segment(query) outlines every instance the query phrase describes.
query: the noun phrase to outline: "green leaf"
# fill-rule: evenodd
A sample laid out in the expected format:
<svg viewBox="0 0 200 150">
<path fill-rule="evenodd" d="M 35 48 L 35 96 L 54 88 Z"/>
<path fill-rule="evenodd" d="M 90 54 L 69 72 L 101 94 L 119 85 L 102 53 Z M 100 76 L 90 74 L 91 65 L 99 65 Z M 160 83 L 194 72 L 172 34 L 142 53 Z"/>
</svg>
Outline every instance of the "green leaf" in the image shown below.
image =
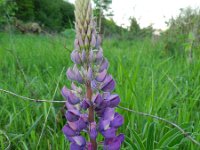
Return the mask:
<svg viewBox="0 0 200 150">
<path fill-rule="evenodd" d="M 134 139 L 135 143 L 136 141 L 136 145 L 138 148 L 138 150 L 146 150 L 145 146 L 144 146 L 142 141 L 138 134 L 133 130 L 130 130 Z"/>
<path fill-rule="evenodd" d="M 43 115 L 40 115 L 36 121 L 34 123 L 25 134 L 25 135 L 29 135 L 31 132 L 37 125 L 41 119 Z"/>
<path fill-rule="evenodd" d="M 152 123 L 151 123 L 149 127 L 147 140 L 146 143 L 146 149 L 149 150 L 153 150 L 154 149 L 154 145 L 155 133 L 155 126 L 154 122 Z"/>
<path fill-rule="evenodd" d="M 170 130 L 162 137 L 157 146 L 157 148 L 164 148 L 169 147 L 167 146 L 171 143 L 172 139 L 174 139 L 177 135 L 179 132 L 177 129 L 172 129 Z"/>
<path fill-rule="evenodd" d="M 130 148 L 136 150 L 137 148 L 133 141 L 127 136 L 125 136 L 125 142 L 128 146 Z"/>
</svg>

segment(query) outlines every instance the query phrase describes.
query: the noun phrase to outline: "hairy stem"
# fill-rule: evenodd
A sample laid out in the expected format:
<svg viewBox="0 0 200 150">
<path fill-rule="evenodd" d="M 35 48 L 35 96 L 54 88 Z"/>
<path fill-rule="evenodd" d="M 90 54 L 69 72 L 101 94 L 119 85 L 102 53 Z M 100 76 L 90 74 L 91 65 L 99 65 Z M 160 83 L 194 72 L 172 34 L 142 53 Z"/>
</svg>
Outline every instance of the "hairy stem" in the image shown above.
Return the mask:
<svg viewBox="0 0 200 150">
<path fill-rule="evenodd" d="M 89 114 L 88 114 L 89 116 L 88 121 L 89 119 L 89 123 L 91 123 L 95 121 L 94 113 L 94 109 L 92 104 L 89 108 Z M 89 81 L 86 85 L 87 91 L 87 97 L 91 102 L 92 98 L 92 93 L 91 84 Z M 97 150 L 97 144 L 96 140 L 90 138 L 90 142 L 92 143 L 92 146 L 94 150 Z"/>
</svg>

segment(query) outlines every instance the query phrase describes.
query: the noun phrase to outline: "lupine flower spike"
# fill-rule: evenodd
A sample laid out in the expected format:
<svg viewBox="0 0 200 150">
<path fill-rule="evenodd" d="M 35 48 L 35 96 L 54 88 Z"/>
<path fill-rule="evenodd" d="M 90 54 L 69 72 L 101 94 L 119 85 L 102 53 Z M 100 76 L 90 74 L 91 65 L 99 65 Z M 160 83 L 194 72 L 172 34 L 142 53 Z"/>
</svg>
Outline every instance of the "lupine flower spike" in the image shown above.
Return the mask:
<svg viewBox="0 0 200 150">
<path fill-rule="evenodd" d="M 96 141 L 98 134 L 102 134 L 104 138 L 102 142 L 97 143 L 103 143 L 104 150 L 119 150 L 124 139 L 124 134 L 117 134 L 117 129 L 122 125 L 124 121 L 123 117 L 119 114 L 115 112 L 115 107 L 119 104 L 120 100 L 119 96 L 116 94 L 111 94 L 115 87 L 115 82 L 112 77 L 107 72 L 109 64 L 107 59 L 103 57 L 103 51 L 101 47 L 101 38 L 97 33 L 95 27 L 95 23 L 93 19 L 92 13 L 92 9 L 90 0 L 76 0 L 75 5 L 75 14 L 76 20 L 75 24 L 76 34 L 76 38 L 74 42 L 74 49 L 71 54 L 71 58 L 74 63 L 73 67 L 68 69 L 66 74 L 68 79 L 72 81 L 71 88 L 63 87 L 62 92 L 63 97 L 66 99 L 66 106 L 67 110 L 65 115 L 67 120 L 67 124 L 62 129 L 66 137 L 70 142 L 70 149 L 73 150 L 96 150 L 98 146 Z M 82 133 L 86 133 L 89 135 L 84 137 Z M 86 140 L 87 136 L 88 138 L 89 136 L 89 141 Z"/>
</svg>

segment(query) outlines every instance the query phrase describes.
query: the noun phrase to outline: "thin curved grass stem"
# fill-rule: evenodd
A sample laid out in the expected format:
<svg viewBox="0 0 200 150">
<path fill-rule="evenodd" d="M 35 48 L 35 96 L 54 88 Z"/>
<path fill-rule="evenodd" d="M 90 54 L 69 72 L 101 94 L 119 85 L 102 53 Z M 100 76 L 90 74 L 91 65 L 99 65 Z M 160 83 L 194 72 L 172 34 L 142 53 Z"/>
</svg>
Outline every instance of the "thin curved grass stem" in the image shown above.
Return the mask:
<svg viewBox="0 0 200 150">
<path fill-rule="evenodd" d="M 191 136 L 186 132 L 178 125 L 170 121 L 160 117 L 146 113 L 142 112 L 138 112 L 134 110 L 131 110 L 125 107 L 119 106 L 118 107 L 118 108 L 131 112 L 136 114 L 149 117 L 162 121 L 171 125 L 176 128 L 187 138 L 192 142 L 200 147 L 200 142 L 197 141 Z"/>
<path fill-rule="evenodd" d="M 3 89 L 0 88 L 0 92 L 8 94 L 22 99 L 22 100 L 27 101 L 39 103 L 41 102 L 54 103 L 64 103 L 67 101 L 62 101 L 54 100 L 56 101 L 48 100 L 43 100 L 35 99 L 24 96 L 22 96 L 13 92 Z"/>
</svg>

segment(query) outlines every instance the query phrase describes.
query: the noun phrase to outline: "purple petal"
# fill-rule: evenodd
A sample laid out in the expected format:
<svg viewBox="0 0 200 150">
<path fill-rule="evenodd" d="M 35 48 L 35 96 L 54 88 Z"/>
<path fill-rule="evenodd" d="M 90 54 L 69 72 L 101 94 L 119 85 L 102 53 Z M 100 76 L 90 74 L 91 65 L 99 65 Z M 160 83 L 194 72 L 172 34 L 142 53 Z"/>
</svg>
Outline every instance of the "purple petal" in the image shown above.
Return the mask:
<svg viewBox="0 0 200 150">
<path fill-rule="evenodd" d="M 102 82 L 106 77 L 107 73 L 107 70 L 104 70 L 98 74 L 96 78 L 96 79 L 98 82 Z"/>
<path fill-rule="evenodd" d="M 78 50 L 80 49 L 79 44 L 79 43 L 78 39 L 75 39 L 74 43 L 74 47 L 77 51 Z"/>
<path fill-rule="evenodd" d="M 81 59 L 79 54 L 80 53 L 74 50 L 71 54 L 71 58 L 74 63 L 76 64 L 80 64 L 81 63 Z"/>
<path fill-rule="evenodd" d="M 79 82 L 79 83 L 83 83 L 83 78 L 78 69 L 76 65 L 74 65 L 73 69 L 75 76 L 75 80 Z"/>
<path fill-rule="evenodd" d="M 75 143 L 71 143 L 70 146 L 70 150 L 85 150 L 85 147 L 84 146 L 80 146 Z"/>
<path fill-rule="evenodd" d="M 80 117 L 86 122 L 88 122 L 88 114 L 81 114 Z"/>
<path fill-rule="evenodd" d="M 111 127 L 113 127 L 117 128 L 121 126 L 124 122 L 124 120 L 123 116 L 119 115 L 121 114 L 115 113 L 114 119 L 111 121 Z"/>
<path fill-rule="evenodd" d="M 81 103 L 81 109 L 82 107 L 85 111 L 86 110 L 90 107 L 90 103 L 89 100 L 84 98 L 82 102 Z"/>
<path fill-rule="evenodd" d="M 110 128 L 101 132 L 104 137 L 107 138 L 114 138 L 116 135 L 116 129 L 114 128 Z"/>
<path fill-rule="evenodd" d="M 89 67 L 87 73 L 87 78 L 90 82 L 92 80 L 93 74 L 91 67 Z"/>
<path fill-rule="evenodd" d="M 125 138 L 124 135 L 125 134 L 119 134 L 117 138 L 121 143 L 123 142 Z"/>
<path fill-rule="evenodd" d="M 67 101 L 65 104 L 65 105 L 68 110 L 77 109 L 73 106 L 75 105 L 73 105 Z"/>
<path fill-rule="evenodd" d="M 80 146 L 83 147 L 86 145 L 86 141 L 84 137 L 80 136 L 75 136 L 73 137 L 72 137 L 74 141 L 74 143 L 75 143 Z"/>
<path fill-rule="evenodd" d="M 102 85 L 101 90 L 105 92 L 110 92 L 114 90 L 115 86 L 115 81 L 113 80 L 111 75 L 107 75 Z"/>
<path fill-rule="evenodd" d="M 105 120 L 113 120 L 115 115 L 115 109 L 113 108 L 106 108 L 104 112 L 103 120 L 104 119 Z"/>
<path fill-rule="evenodd" d="M 79 120 L 74 122 L 69 122 L 68 120 L 68 123 L 71 129 L 73 129 L 75 131 L 81 132 L 80 131 L 87 128 L 87 124 L 81 117 Z"/>
<path fill-rule="evenodd" d="M 72 122 L 77 121 L 80 117 L 80 112 L 78 110 L 72 109 L 70 110 L 68 110 L 66 114 L 66 117 L 68 121 Z"/>
<path fill-rule="evenodd" d="M 119 141 L 117 137 L 109 139 L 107 139 L 105 140 L 104 145 L 104 149 L 107 150 L 120 150 L 121 144 L 120 139 Z"/>
<path fill-rule="evenodd" d="M 109 65 L 108 61 L 106 60 L 108 59 L 104 59 L 101 64 L 99 70 L 99 72 L 102 72 L 103 70 L 107 70 Z"/>
<path fill-rule="evenodd" d="M 83 79 L 80 73 L 81 72 L 77 72 L 76 77 L 76 81 L 80 82 L 78 83 L 83 83 Z"/>
<path fill-rule="evenodd" d="M 104 149 L 107 150 L 120 150 L 121 145 L 124 140 L 124 136 L 125 135 L 121 134 L 116 137 L 115 138 L 105 139 L 104 144 Z"/>
<path fill-rule="evenodd" d="M 78 40 L 80 48 L 82 48 L 84 45 L 82 38 L 80 34 L 76 35 L 78 36 Z"/>
<path fill-rule="evenodd" d="M 85 62 L 86 60 L 86 53 L 84 49 L 82 52 L 81 58 L 82 62 Z"/>
<path fill-rule="evenodd" d="M 92 62 L 94 59 L 94 54 L 92 50 L 90 50 L 89 55 L 89 62 Z"/>
<path fill-rule="evenodd" d="M 90 45 L 93 47 L 95 47 L 96 43 L 96 39 L 95 35 L 92 35 L 92 37 Z"/>
<path fill-rule="evenodd" d="M 72 122 L 68 121 L 68 124 L 71 129 L 75 131 L 79 131 L 78 130 L 77 122 L 79 121 Z"/>
<path fill-rule="evenodd" d="M 77 123 L 78 129 L 78 131 L 80 131 L 87 128 L 87 122 L 82 118 L 80 118 Z"/>
<path fill-rule="evenodd" d="M 67 86 L 64 86 L 61 91 L 61 93 L 63 96 L 63 98 L 64 96 L 66 100 L 67 99 L 70 92 L 71 91 L 67 88 L 65 87 Z"/>
<path fill-rule="evenodd" d="M 94 140 L 95 138 L 96 140 L 96 138 L 98 134 L 98 133 L 96 129 L 96 122 L 92 122 L 91 124 L 90 122 L 89 132 L 90 138 Z"/>
<path fill-rule="evenodd" d="M 93 147 L 91 142 L 88 142 L 87 145 L 87 150 L 93 150 Z"/>
<path fill-rule="evenodd" d="M 78 87 L 73 83 L 75 82 L 72 82 L 71 86 L 72 90 L 76 91 Z"/>
<path fill-rule="evenodd" d="M 99 94 L 97 94 L 92 97 L 92 101 L 98 106 L 100 106 L 101 102 L 102 104 L 103 99 L 101 95 L 102 94 L 97 93 Z"/>
<path fill-rule="evenodd" d="M 103 109 L 107 108 L 110 104 L 110 101 L 105 100 L 104 99 L 100 105 L 97 105 L 98 108 Z"/>
<path fill-rule="evenodd" d="M 91 85 L 92 88 L 95 89 L 97 88 L 97 82 L 94 80 L 92 80 Z"/>
<path fill-rule="evenodd" d="M 101 132 L 105 130 L 108 130 L 110 127 L 110 120 L 104 120 L 102 119 L 99 123 L 99 131 L 101 131 Z"/>
<path fill-rule="evenodd" d="M 66 98 L 65 99 L 69 100 L 67 101 L 73 105 L 78 104 L 80 101 L 80 99 L 70 90 L 65 87 L 63 87 L 62 91 L 62 95 Z"/>
<path fill-rule="evenodd" d="M 96 57 L 96 62 L 98 63 L 102 61 L 103 57 L 103 50 L 101 49 L 97 52 Z"/>
<path fill-rule="evenodd" d="M 102 97 L 105 99 L 109 99 L 107 98 L 111 95 L 110 92 L 104 92 L 102 95 Z"/>
<path fill-rule="evenodd" d="M 82 93 L 82 89 L 81 88 L 76 86 L 75 83 L 72 82 L 71 86 L 72 90 L 73 90 L 79 93 L 80 95 Z"/>
<path fill-rule="evenodd" d="M 96 46 L 96 48 L 100 47 L 101 43 L 101 38 L 99 34 L 97 37 Z"/>
<path fill-rule="evenodd" d="M 115 107 L 119 104 L 120 100 L 119 96 L 117 94 L 109 96 L 108 100 L 110 103 L 109 102 L 109 107 L 113 108 L 114 107 Z"/>
<path fill-rule="evenodd" d="M 102 117 L 104 113 L 105 109 L 106 108 L 102 108 L 98 109 L 100 108 L 95 108 L 96 113 L 98 117 Z"/>
<path fill-rule="evenodd" d="M 65 125 L 62 130 L 66 137 L 70 136 L 74 136 L 78 134 L 73 130 L 73 129 L 68 126 L 70 125 Z"/>
<path fill-rule="evenodd" d="M 69 67 L 66 74 L 69 80 L 75 80 L 75 75 L 74 71 L 70 68 Z"/>
<path fill-rule="evenodd" d="M 73 94 L 71 90 L 68 97 L 68 101 L 72 104 L 74 105 L 79 103 L 80 101 L 80 100 L 74 93 Z"/>
</svg>

